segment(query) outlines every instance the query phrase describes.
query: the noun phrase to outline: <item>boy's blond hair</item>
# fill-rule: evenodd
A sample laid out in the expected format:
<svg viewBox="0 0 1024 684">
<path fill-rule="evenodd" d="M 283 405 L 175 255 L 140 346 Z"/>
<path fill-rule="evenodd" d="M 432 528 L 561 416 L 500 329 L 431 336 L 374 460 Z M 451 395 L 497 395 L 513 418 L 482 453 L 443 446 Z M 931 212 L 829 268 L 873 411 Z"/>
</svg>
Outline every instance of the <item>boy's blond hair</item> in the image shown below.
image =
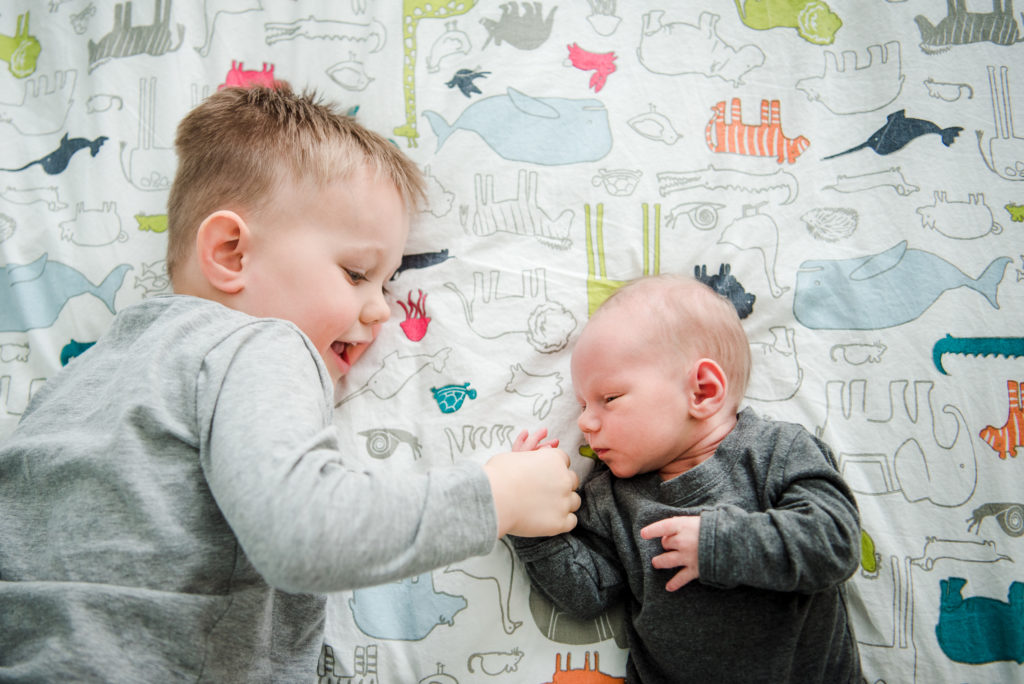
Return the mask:
<svg viewBox="0 0 1024 684">
<path fill-rule="evenodd" d="M 692 277 L 672 274 L 641 277 L 627 283 L 613 293 L 596 311 L 597 316 L 604 307 L 624 305 L 639 318 L 648 317 L 656 326 L 651 342 L 667 344 L 671 350 L 681 352 L 694 359 L 706 357 L 718 362 L 728 378 L 729 384 L 728 396 L 738 408 L 748 384 L 751 366 L 751 356 L 749 342 L 734 305 L 726 298 L 704 283 Z"/>
<path fill-rule="evenodd" d="M 339 178 L 346 178 L 365 163 L 376 176 L 393 182 L 411 212 L 419 210 L 426 200 L 421 170 L 390 141 L 358 124 L 355 120 L 318 99 L 314 92 L 295 94 L 286 82 L 278 81 L 274 87 L 226 88 L 216 92 L 185 116 L 178 126 L 175 142 L 179 166 L 168 199 L 168 234 L 167 267 L 171 280 L 182 262 L 192 253 L 198 227 L 207 216 L 220 209 L 254 213 L 272 200 L 274 187 L 284 179 L 309 180 L 320 186 Z"/>
</svg>

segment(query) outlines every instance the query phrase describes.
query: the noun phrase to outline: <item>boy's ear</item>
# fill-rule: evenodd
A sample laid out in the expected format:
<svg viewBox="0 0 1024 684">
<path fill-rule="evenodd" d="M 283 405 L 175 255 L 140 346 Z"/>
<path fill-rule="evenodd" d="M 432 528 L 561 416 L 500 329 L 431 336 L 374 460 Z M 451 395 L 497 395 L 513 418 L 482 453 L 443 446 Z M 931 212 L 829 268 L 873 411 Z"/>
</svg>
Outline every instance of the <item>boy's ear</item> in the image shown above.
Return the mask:
<svg viewBox="0 0 1024 684">
<path fill-rule="evenodd" d="M 712 359 L 701 358 L 692 365 L 689 378 L 690 384 L 691 414 L 694 418 L 701 419 L 707 418 L 718 412 L 726 402 L 727 396 L 727 377 L 720 365 Z"/>
<path fill-rule="evenodd" d="M 201 271 L 211 286 L 227 294 L 236 294 L 244 288 L 243 268 L 250 243 L 250 231 L 244 220 L 234 212 L 226 210 L 218 210 L 207 217 L 200 226 L 196 238 L 196 249 Z"/>
</svg>

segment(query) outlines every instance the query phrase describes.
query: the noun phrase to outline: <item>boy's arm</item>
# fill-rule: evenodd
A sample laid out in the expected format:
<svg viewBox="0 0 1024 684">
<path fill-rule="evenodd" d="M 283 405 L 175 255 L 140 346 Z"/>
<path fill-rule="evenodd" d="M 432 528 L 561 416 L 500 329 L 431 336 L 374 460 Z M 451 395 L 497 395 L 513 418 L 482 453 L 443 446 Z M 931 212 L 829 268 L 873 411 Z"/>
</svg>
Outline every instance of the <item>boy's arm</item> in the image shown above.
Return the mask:
<svg viewBox="0 0 1024 684">
<path fill-rule="evenodd" d="M 767 488 L 772 499 L 769 510 L 754 513 L 729 504 L 702 512 L 700 517 L 699 572 L 701 581 L 712 586 L 727 588 L 743 585 L 778 591 L 811 593 L 839 585 L 854 573 L 860 561 L 860 532 L 858 511 L 852 493 L 835 468 L 835 460 L 828 446 L 802 429 L 787 449 L 778 450 L 769 471 Z"/>
<path fill-rule="evenodd" d="M 362 461 L 340 451 L 332 408 L 331 383 L 314 359 L 316 352 L 296 330 L 276 322 L 261 322 L 231 336 L 209 354 L 199 380 L 197 399 L 200 424 L 200 459 L 209 489 L 250 561 L 271 585 L 285 590 L 308 593 L 336 591 L 392 581 L 490 551 L 502 527 L 528 533 L 554 534 L 572 526 L 569 516 L 575 482 L 563 453 L 553 450 L 508 456 L 533 456 L 536 466 L 508 484 L 500 502 L 493 495 L 487 470 L 470 460 L 424 472 L 408 472 L 397 478 L 392 471 L 364 467 Z M 562 497 L 528 499 L 525 493 L 546 487 L 544 480 L 555 484 L 548 491 L 565 489 Z M 519 499 L 531 502 L 529 510 L 517 505 Z"/>
</svg>

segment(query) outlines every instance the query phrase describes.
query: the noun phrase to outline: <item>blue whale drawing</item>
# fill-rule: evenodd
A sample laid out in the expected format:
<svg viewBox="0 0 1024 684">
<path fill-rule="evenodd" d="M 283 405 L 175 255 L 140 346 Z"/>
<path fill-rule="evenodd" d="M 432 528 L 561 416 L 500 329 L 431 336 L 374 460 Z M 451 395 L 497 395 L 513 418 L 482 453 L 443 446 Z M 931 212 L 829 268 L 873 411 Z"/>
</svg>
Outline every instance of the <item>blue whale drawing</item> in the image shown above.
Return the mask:
<svg viewBox="0 0 1024 684">
<path fill-rule="evenodd" d="M 915 319 L 926 310 L 947 290 L 966 286 L 984 295 L 994 308 L 998 308 L 997 291 L 1010 257 L 995 258 L 977 279 L 972 279 L 950 263 L 930 252 L 907 248 L 907 242 L 903 241 L 879 254 L 840 260 L 810 260 L 802 263 L 796 277 L 793 309 L 795 318 L 807 328 L 869 330 L 896 326 Z"/>
<path fill-rule="evenodd" d="M 607 155 L 612 143 L 607 110 L 598 99 L 535 98 L 509 87 L 506 94 L 483 98 L 468 106 L 451 125 L 438 113 L 431 111 L 423 112 L 438 139 L 438 150 L 454 132 L 461 129 L 475 132 L 498 154 L 505 159 L 547 165 L 557 165 L 596 161 Z"/>
<path fill-rule="evenodd" d="M 95 285 L 76 269 L 59 262 L 49 260 L 45 253 L 37 259 L 27 264 L 9 264 L 0 270 L 0 332 L 24 332 L 31 329 L 48 327 L 53 324 L 68 301 L 72 298 L 82 294 L 91 294 L 100 299 L 111 312 L 115 313 L 114 302 L 117 291 L 121 287 L 126 272 L 132 268 L 129 264 L 122 264 L 114 268 L 99 285 Z"/>
</svg>

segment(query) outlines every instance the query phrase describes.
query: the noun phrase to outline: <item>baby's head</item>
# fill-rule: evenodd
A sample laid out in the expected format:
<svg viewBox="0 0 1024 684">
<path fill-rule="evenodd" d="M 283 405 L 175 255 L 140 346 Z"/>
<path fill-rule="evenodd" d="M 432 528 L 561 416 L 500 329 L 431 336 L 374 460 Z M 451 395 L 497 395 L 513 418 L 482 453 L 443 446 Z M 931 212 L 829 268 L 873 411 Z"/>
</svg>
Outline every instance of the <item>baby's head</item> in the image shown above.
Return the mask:
<svg viewBox="0 0 1024 684">
<path fill-rule="evenodd" d="M 655 471 L 667 479 L 688 470 L 712 455 L 716 446 L 734 426 L 750 369 L 750 348 L 733 304 L 700 281 L 685 276 L 665 275 L 636 279 L 616 291 L 596 310 L 576 342 L 571 363 L 573 386 L 582 411 L 578 424 L 596 455 L 620 478 Z"/>
<path fill-rule="evenodd" d="M 664 274 L 635 279 L 613 292 L 598 310 L 607 314 L 618 308 L 623 321 L 629 321 L 629 329 L 643 334 L 637 343 L 650 345 L 650 354 L 663 354 L 692 361 L 701 358 L 712 359 L 720 365 L 729 383 L 727 394 L 730 400 L 727 410 L 736 411 L 748 384 L 751 365 L 749 342 L 734 305 L 726 298 L 701 281 L 685 275 Z"/>
<path fill-rule="evenodd" d="M 391 315 L 384 288 L 400 265 L 413 213 L 423 198 L 423 182 L 419 169 L 390 142 L 310 95 L 295 95 L 285 83 L 275 88 L 226 88 L 209 97 L 180 122 L 176 142 L 180 165 L 169 197 L 167 269 L 176 293 L 204 298 L 257 317 L 285 319 L 295 324 L 313 343 L 335 381 L 348 372 Z"/>
<path fill-rule="evenodd" d="M 374 176 L 394 184 L 410 212 L 419 208 L 426 194 L 420 170 L 387 139 L 369 130 L 312 93 L 295 94 L 286 82 L 278 81 L 276 87 L 227 88 L 217 91 L 188 113 L 178 126 L 175 143 L 179 166 L 168 199 L 168 232 L 167 269 L 172 281 L 194 252 L 196 234 L 203 221 L 216 210 L 229 209 L 247 217 L 277 200 L 276 191 L 287 181 L 307 181 L 321 187 L 334 180 L 347 178 L 366 166 Z"/>
</svg>

